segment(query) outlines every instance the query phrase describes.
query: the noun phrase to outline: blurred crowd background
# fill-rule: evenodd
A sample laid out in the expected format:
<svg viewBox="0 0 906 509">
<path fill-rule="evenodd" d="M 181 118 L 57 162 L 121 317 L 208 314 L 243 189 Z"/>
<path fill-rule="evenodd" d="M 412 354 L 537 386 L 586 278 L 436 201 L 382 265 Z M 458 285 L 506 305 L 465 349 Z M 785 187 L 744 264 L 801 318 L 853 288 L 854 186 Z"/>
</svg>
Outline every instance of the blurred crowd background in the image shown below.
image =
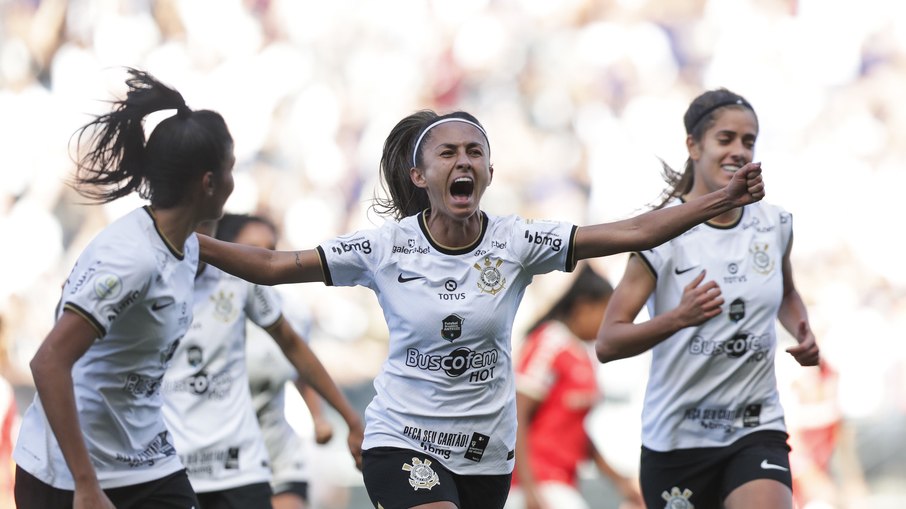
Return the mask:
<svg viewBox="0 0 906 509">
<path fill-rule="evenodd" d="M 210 108 L 224 114 L 236 141 L 236 189 L 227 210 L 268 215 L 280 226 L 282 249 L 309 248 L 338 233 L 374 226 L 385 220 L 368 209 L 378 185 L 378 165 L 383 139 L 397 120 L 418 109 L 466 110 L 478 116 L 489 132 L 496 177 L 483 202 L 488 212 L 589 223 L 616 220 L 644 211 L 662 192 L 660 159 L 679 169 L 686 159 L 682 115 L 691 99 L 706 89 L 724 86 L 748 98 L 762 125 L 755 158 L 763 162 L 769 200 L 794 213 L 794 267 L 821 349 L 838 374 L 833 409 L 850 426 L 853 446 L 838 484 L 858 486 L 843 507 L 902 508 L 906 502 L 906 264 L 895 261 L 906 245 L 894 219 L 906 182 L 906 3 L 881 0 L 0 0 L 0 363 L 22 409 L 30 401 L 28 361 L 50 327 L 60 287 L 79 251 L 102 226 L 142 203 L 137 197 L 102 206 L 89 204 L 66 185 L 72 173 L 73 132 L 123 92 L 124 66 L 140 67 L 180 90 L 192 109 Z M 288 301 L 314 319 L 312 344 L 334 377 L 363 408 L 386 349 L 386 328 L 373 295 L 366 290 L 299 285 L 280 288 Z M 630 473 L 637 462 L 640 400 L 646 378 L 647 356 L 600 366 L 605 398 L 588 426 L 610 461 Z M 314 452 L 320 466 L 313 481 L 315 507 L 362 507 L 361 482 L 338 439 Z M 527 325 L 568 280 L 564 275 L 539 277 L 526 296 L 516 327 Z M 801 377 L 780 350 L 777 370 L 790 395 Z M 616 256 L 595 262 L 614 283 L 620 278 L 625 256 Z M 307 425 L 299 401 L 287 409 L 303 434 Z M 591 472 L 585 486 L 590 496 L 607 490 Z M 804 414 L 789 396 L 791 427 Z"/>
</svg>

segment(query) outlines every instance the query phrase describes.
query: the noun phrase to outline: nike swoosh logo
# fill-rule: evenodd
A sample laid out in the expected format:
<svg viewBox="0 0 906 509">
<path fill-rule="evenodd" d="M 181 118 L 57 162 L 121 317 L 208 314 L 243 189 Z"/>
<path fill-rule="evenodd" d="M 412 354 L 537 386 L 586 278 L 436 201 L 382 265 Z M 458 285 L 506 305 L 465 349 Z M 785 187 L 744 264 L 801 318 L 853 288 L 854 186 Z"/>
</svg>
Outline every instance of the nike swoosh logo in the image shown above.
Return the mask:
<svg viewBox="0 0 906 509">
<path fill-rule="evenodd" d="M 176 302 L 172 300 L 161 303 L 160 302 L 156 302 L 151 306 L 152 311 L 157 311 L 167 307 L 175 303 L 173 302 Z"/>
<path fill-rule="evenodd" d="M 788 468 L 778 465 L 767 462 L 769 461 L 765 459 L 761 462 L 760 467 L 763 469 L 768 470 L 772 469 L 775 470 L 788 471 Z"/>
<path fill-rule="evenodd" d="M 692 270 L 697 267 L 697 265 L 693 265 L 693 266 L 683 269 L 678 268 L 680 267 L 675 267 L 674 271 L 676 275 L 680 275 Z"/>
<path fill-rule="evenodd" d="M 398 282 L 400 283 L 404 283 L 419 279 L 423 279 L 426 277 L 424 276 L 404 277 L 401 272 L 398 277 Z"/>
</svg>

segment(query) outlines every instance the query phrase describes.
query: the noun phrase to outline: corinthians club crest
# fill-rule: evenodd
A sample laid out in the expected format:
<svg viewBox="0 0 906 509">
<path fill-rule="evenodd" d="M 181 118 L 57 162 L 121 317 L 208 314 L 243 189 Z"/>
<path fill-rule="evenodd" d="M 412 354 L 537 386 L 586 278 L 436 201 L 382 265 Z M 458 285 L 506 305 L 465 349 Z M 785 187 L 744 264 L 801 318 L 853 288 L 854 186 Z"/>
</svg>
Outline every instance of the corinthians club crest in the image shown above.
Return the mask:
<svg viewBox="0 0 906 509">
<path fill-rule="evenodd" d="M 229 323 L 234 320 L 238 314 L 239 310 L 233 303 L 234 294 L 231 292 L 227 293 L 221 289 L 216 295 L 211 295 L 210 299 L 214 304 L 214 316 L 221 321 Z"/>
<path fill-rule="evenodd" d="M 661 496 L 667 502 L 664 509 L 694 509 L 693 505 L 689 500 L 693 493 L 690 489 L 685 489 L 681 492 L 679 488 L 673 487 L 670 492 L 664 491 Z"/>
<path fill-rule="evenodd" d="M 749 249 L 752 255 L 753 266 L 756 271 L 762 274 L 768 274 L 774 269 L 774 261 L 768 251 L 769 245 L 767 242 L 763 242 L 753 241 L 750 245 Z"/>
<path fill-rule="evenodd" d="M 477 285 L 482 292 L 488 293 L 495 295 L 505 288 L 506 280 L 502 275 L 498 268 L 504 262 L 499 258 L 492 264 L 490 257 L 485 257 L 483 266 L 478 263 L 473 264 L 474 268 L 480 272 L 479 280 Z"/>
<path fill-rule="evenodd" d="M 428 458 L 423 463 L 419 458 L 412 457 L 412 465 L 404 463 L 401 470 L 410 472 L 409 482 L 415 491 L 419 489 L 424 489 L 431 490 L 434 486 L 439 484 L 439 476 L 430 466 L 432 462 Z"/>
</svg>

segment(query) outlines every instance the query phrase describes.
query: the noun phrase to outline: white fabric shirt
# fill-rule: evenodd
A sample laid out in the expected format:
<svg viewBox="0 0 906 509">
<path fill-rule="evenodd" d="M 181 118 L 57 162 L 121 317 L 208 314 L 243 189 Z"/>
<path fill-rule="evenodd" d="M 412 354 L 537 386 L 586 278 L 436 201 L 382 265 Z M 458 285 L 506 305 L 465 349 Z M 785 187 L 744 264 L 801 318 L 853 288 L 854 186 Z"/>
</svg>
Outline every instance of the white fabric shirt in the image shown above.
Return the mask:
<svg viewBox="0 0 906 509">
<path fill-rule="evenodd" d="M 575 227 L 568 223 L 526 220 L 515 216 L 502 217 L 482 215 L 483 229 L 474 245 L 456 250 L 438 244 L 431 238 L 422 213 L 397 222 L 389 221 L 378 229 L 362 231 L 330 240 L 318 248 L 329 284 L 341 286 L 361 285 L 373 289 L 383 310 L 390 335 L 388 357 L 374 383 L 377 394 L 366 410 L 364 449 L 386 446 L 425 451 L 455 473 L 470 475 L 505 474 L 513 470 L 516 419 L 511 344 L 512 327 L 518 306 L 533 275 L 574 268 L 573 245 Z"/>
<path fill-rule="evenodd" d="M 680 301 L 684 287 L 703 270 L 707 271 L 704 282 L 714 280 L 720 286 L 724 302 L 721 313 L 700 326 L 683 329 L 654 347 L 643 411 L 642 442 L 645 447 L 659 451 L 687 448 L 725 446 L 754 431 L 786 430 L 774 370 L 774 358 L 776 346 L 776 317 L 782 298 L 783 285 L 782 260 L 792 234 L 792 216 L 780 208 L 761 201 L 745 207 L 738 223 L 724 227 L 702 224 L 652 250 L 639 253 L 656 278 L 656 287 L 647 304 L 650 317 L 675 309 Z"/>
<path fill-rule="evenodd" d="M 83 251 L 64 285 L 57 313 L 59 318 L 65 308 L 77 313 L 97 328 L 98 338 L 72 368 L 75 397 L 82 431 L 101 486 L 105 489 L 137 484 L 162 478 L 183 468 L 162 417 L 160 383 L 176 348 L 192 320 L 192 291 L 198 260 L 198 241 L 193 233 L 178 250 L 162 237 L 148 208 L 135 210 L 106 227 Z M 26 412 L 14 456 L 18 465 L 47 484 L 61 489 L 74 490 L 74 482 L 46 418 L 38 395 Z"/>
<path fill-rule="evenodd" d="M 164 416 L 173 433 L 175 446 L 188 472 L 193 488 L 200 493 L 229 489 L 270 480 L 269 460 L 251 402 L 245 355 L 247 318 L 264 329 L 273 326 L 282 318 L 280 298 L 273 288 L 255 285 L 228 274 L 208 264 L 196 278 L 195 287 L 194 322 L 175 353 L 171 367 L 164 379 Z"/>
</svg>

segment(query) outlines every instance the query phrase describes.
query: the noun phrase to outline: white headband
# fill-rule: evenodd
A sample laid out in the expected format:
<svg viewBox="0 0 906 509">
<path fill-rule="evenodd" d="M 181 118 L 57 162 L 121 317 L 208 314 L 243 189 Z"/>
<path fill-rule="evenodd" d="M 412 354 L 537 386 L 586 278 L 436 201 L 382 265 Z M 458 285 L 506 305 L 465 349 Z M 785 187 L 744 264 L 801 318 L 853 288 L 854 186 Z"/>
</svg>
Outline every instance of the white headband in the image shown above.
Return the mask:
<svg viewBox="0 0 906 509">
<path fill-rule="evenodd" d="M 423 130 L 417 140 L 413 151 L 412 166 L 415 167 L 417 166 L 416 160 L 420 144 L 428 132 L 435 127 L 441 124 L 449 122 L 461 122 L 469 124 L 477 128 L 484 136 L 489 145 L 488 137 L 484 129 L 476 123 L 466 119 L 455 117 L 449 117 L 436 121 Z"/>
</svg>

